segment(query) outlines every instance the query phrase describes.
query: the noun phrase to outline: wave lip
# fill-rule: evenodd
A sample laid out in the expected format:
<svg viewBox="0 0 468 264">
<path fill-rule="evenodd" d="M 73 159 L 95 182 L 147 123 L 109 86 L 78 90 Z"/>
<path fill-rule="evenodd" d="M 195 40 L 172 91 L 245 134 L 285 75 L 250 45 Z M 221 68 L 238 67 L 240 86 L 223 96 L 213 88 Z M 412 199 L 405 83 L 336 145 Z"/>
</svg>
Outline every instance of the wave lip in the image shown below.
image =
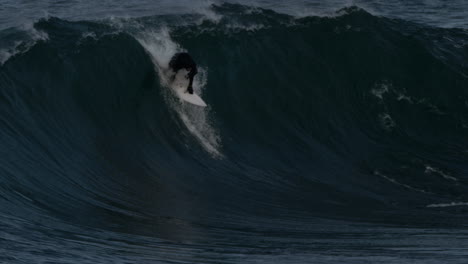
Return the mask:
<svg viewBox="0 0 468 264">
<path fill-rule="evenodd" d="M 25 53 L 39 41 L 48 41 L 48 36 L 45 32 L 38 30 L 32 25 L 23 25 L 20 29 L 16 29 L 12 28 L 0 31 L 0 38 L 2 41 L 0 45 L 0 66 L 2 65 L 12 57 L 18 54 Z"/>
</svg>

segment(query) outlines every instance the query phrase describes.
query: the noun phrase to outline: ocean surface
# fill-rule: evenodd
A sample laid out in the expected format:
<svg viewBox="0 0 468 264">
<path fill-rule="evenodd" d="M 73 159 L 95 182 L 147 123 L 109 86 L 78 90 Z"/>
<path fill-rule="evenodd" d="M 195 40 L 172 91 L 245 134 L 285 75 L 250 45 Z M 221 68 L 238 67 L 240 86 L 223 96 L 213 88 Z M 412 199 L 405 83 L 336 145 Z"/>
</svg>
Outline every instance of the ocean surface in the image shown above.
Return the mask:
<svg viewBox="0 0 468 264">
<path fill-rule="evenodd" d="M 0 263 L 295 263 L 468 263 L 468 1 L 419 0 L 247 1 L 117 1 L 0 0 Z M 187 50 L 200 66 L 193 89 L 209 104 L 205 109 L 179 102 L 169 89 L 162 72 L 174 53 Z"/>
</svg>

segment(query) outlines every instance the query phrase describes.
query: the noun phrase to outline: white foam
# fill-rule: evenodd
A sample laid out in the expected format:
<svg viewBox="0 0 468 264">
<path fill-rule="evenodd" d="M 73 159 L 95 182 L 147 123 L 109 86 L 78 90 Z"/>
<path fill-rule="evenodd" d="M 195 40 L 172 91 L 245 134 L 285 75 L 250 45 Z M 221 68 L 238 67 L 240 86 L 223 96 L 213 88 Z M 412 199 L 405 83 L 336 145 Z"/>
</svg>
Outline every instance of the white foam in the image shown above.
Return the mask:
<svg viewBox="0 0 468 264">
<path fill-rule="evenodd" d="M 239 30 L 253 32 L 263 29 L 269 28 L 269 26 L 265 26 L 264 24 L 259 24 L 243 25 L 239 23 L 231 23 L 227 25 L 226 24 L 226 28 L 230 30 L 236 30 L 241 31 Z"/>
<path fill-rule="evenodd" d="M 182 103 L 178 100 L 176 100 L 174 95 L 168 86 L 168 81 L 167 74 L 169 61 L 175 53 L 183 50 L 180 46 L 171 39 L 168 28 L 163 27 L 157 31 L 145 32 L 137 37 L 137 39 L 150 55 L 155 65 L 155 71 L 159 76 L 163 87 L 167 88 L 163 93 L 165 99 L 169 106 L 175 111 L 182 122 L 188 130 L 197 140 L 203 148 L 215 158 L 222 158 L 222 154 L 220 150 L 221 146 L 221 139 L 210 119 L 210 106 L 202 108 L 188 104 Z M 193 86 L 194 92 L 203 97 L 203 91 L 207 82 L 207 71 L 202 67 L 198 67 L 198 73 L 194 80 Z"/>
<path fill-rule="evenodd" d="M 168 68 L 169 61 L 175 53 L 182 51 L 182 48 L 176 43 L 172 40 L 169 34 L 169 30 L 166 26 L 159 29 L 152 31 L 146 31 L 140 35 L 135 37 L 150 55 L 154 63 L 156 63 L 159 68 L 157 70 L 159 74 L 161 68 Z"/>
<path fill-rule="evenodd" d="M 424 193 L 430 193 L 424 190 L 413 187 L 403 183 L 401 183 L 394 179 L 387 176 L 376 170 L 375 172 L 374 170 L 374 175 L 380 176 L 381 177 L 393 183 L 394 184 L 399 185 L 405 188 L 416 191 Z"/>
<path fill-rule="evenodd" d="M 383 102 L 384 97 L 391 97 L 395 98 L 399 101 L 405 101 L 410 104 L 424 105 L 425 107 L 429 108 L 430 112 L 439 115 L 444 115 L 445 113 L 439 109 L 436 105 L 432 103 L 426 98 L 419 99 L 411 96 L 407 95 L 405 89 L 399 90 L 393 86 L 389 81 L 383 80 L 383 81 L 376 83 L 371 91 L 370 90 L 371 94 L 380 99 L 380 103 L 384 103 Z M 384 117 L 383 113 L 381 116 Z"/>
<path fill-rule="evenodd" d="M 25 28 L 29 33 L 33 40 L 38 41 L 38 40 L 42 40 L 44 41 L 49 39 L 49 37 L 47 33 L 36 29 L 32 24 L 29 24 L 25 26 Z"/>
<path fill-rule="evenodd" d="M 396 125 L 394 120 L 392 118 L 388 113 L 381 113 L 383 114 L 379 114 L 379 118 L 381 125 L 384 129 L 388 131 L 392 130 L 395 126 Z"/>
<path fill-rule="evenodd" d="M 434 204 L 430 204 L 425 207 L 433 208 L 444 207 L 463 206 L 468 206 L 468 202 L 452 202 L 450 203 L 446 203 Z"/>
<path fill-rule="evenodd" d="M 432 167 L 428 165 L 426 165 L 425 168 L 425 173 L 428 174 L 437 174 L 444 178 L 448 180 L 457 181 L 458 181 L 458 179 L 452 176 L 445 173 L 439 169 L 437 168 Z"/>
<path fill-rule="evenodd" d="M 3 65 L 8 59 L 14 55 L 15 54 L 12 54 L 10 50 L 4 49 L 6 50 L 0 50 L 0 65 Z"/>
<path fill-rule="evenodd" d="M 374 85 L 374 87 L 371 91 L 372 94 L 382 100 L 383 99 L 383 95 L 389 92 L 391 85 L 385 81 L 384 82 L 378 83 Z"/>
<path fill-rule="evenodd" d="M 84 32 L 81 37 L 83 39 L 87 38 L 91 38 L 95 40 L 97 40 L 97 36 L 95 32 Z"/>
<path fill-rule="evenodd" d="M 214 22 L 218 22 L 221 20 L 222 16 L 213 11 L 211 7 L 213 4 L 217 4 L 213 1 L 205 0 L 206 1 L 202 1 L 197 5 L 192 7 L 192 11 L 195 13 L 202 15 L 204 18 Z M 195 2 L 196 1 L 192 2 L 195 3 Z"/>
<path fill-rule="evenodd" d="M 422 98 L 417 101 L 417 104 L 420 104 L 426 106 L 428 109 L 429 107 L 430 112 L 438 115 L 442 115 L 446 114 L 437 107 L 437 106 L 432 103 L 426 98 Z"/>
<path fill-rule="evenodd" d="M 403 92 L 398 92 L 397 96 L 397 100 L 400 101 L 406 101 L 411 104 L 413 104 L 413 101 L 411 97 L 406 95 L 407 94 L 401 93 Z"/>
</svg>

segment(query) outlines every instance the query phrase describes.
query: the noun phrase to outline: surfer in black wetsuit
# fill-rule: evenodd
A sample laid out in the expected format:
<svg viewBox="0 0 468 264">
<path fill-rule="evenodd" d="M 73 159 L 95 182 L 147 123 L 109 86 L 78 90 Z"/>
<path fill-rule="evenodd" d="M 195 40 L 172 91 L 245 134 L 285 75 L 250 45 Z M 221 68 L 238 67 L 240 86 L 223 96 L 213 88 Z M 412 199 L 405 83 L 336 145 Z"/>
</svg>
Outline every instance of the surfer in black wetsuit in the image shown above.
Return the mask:
<svg viewBox="0 0 468 264">
<path fill-rule="evenodd" d="M 194 76 L 198 73 L 196 64 L 189 54 L 184 52 L 180 53 L 176 53 L 172 58 L 169 63 L 169 67 L 170 67 L 176 75 L 180 69 L 185 69 L 190 72 L 185 76 L 190 80 L 188 85 L 187 90 L 190 94 L 193 94 L 193 87 L 192 85 Z M 175 75 L 172 77 L 175 78 Z"/>
</svg>

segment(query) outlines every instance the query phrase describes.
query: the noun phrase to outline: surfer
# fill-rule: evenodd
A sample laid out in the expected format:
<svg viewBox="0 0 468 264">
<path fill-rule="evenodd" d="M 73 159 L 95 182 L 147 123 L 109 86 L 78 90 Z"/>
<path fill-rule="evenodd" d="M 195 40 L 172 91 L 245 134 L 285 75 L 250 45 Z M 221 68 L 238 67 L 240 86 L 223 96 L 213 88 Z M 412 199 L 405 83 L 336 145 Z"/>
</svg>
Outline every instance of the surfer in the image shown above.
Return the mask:
<svg viewBox="0 0 468 264">
<path fill-rule="evenodd" d="M 191 94 L 193 94 L 193 87 L 192 85 L 194 76 L 198 73 L 196 64 L 189 54 L 184 52 L 180 52 L 182 53 L 176 53 L 172 58 L 169 63 L 169 67 L 171 68 L 174 73 L 173 80 L 178 71 L 182 69 L 186 69 L 189 73 L 185 77 L 189 79 L 189 84 L 187 88 L 187 91 Z"/>
</svg>

